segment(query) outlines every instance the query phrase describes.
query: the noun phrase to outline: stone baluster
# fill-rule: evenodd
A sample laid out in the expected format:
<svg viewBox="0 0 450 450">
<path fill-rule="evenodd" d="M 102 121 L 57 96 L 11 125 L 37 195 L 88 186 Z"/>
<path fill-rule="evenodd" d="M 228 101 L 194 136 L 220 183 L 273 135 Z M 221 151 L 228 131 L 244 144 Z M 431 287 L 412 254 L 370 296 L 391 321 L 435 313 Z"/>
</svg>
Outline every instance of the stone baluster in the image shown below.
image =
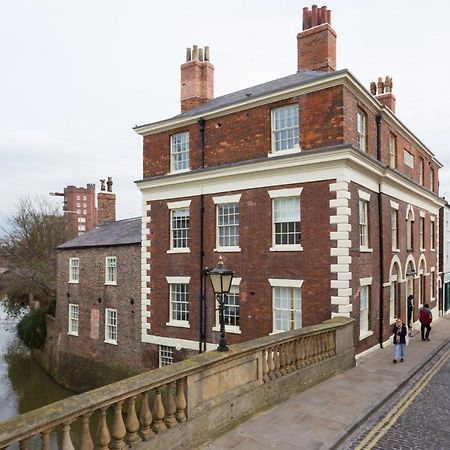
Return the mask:
<svg viewBox="0 0 450 450">
<path fill-rule="evenodd" d="M 269 370 L 268 367 L 268 363 L 267 359 L 268 357 L 268 353 L 267 349 L 263 349 L 262 354 L 262 375 L 263 381 L 264 383 L 268 383 L 270 380 L 269 376 L 268 375 Z"/>
<path fill-rule="evenodd" d="M 19 450 L 28 450 L 29 446 L 29 442 L 30 438 L 29 437 L 24 439 L 23 439 L 19 441 Z"/>
<path fill-rule="evenodd" d="M 277 346 L 275 346 L 274 349 L 274 358 L 273 356 L 274 362 L 274 371 L 275 375 L 277 378 L 282 376 L 281 372 L 280 371 L 280 348 Z"/>
<path fill-rule="evenodd" d="M 187 404 L 185 396 L 184 385 L 184 381 L 182 378 L 177 380 L 177 384 L 176 405 L 176 417 L 177 421 L 181 423 L 186 421 L 186 410 Z"/>
<path fill-rule="evenodd" d="M 307 365 L 310 365 L 312 363 L 313 359 L 313 340 L 312 336 L 308 336 L 307 338 L 306 349 L 306 361 Z"/>
<path fill-rule="evenodd" d="M 74 450 L 74 447 L 71 439 L 70 430 L 71 429 L 70 425 L 72 421 L 67 421 L 69 422 L 64 422 L 62 425 L 63 434 L 62 445 L 62 450 Z"/>
<path fill-rule="evenodd" d="M 104 407 L 99 410 L 98 426 L 96 436 L 96 442 L 99 450 L 108 450 L 108 446 L 110 441 L 110 435 L 107 424 L 106 419 L 106 415 L 107 407 Z"/>
<path fill-rule="evenodd" d="M 161 388 L 157 387 L 159 388 L 155 388 L 155 397 L 154 404 L 153 419 L 154 417 L 153 425 L 153 429 L 156 434 L 166 429 L 166 426 L 164 422 L 165 411 L 161 396 Z"/>
<path fill-rule="evenodd" d="M 122 409 L 123 401 L 118 401 L 113 405 L 114 411 L 114 417 L 113 424 L 111 429 L 112 443 L 111 448 L 117 450 L 121 450 L 127 446 L 124 440 L 126 433 L 126 428 L 123 420 Z"/>
<path fill-rule="evenodd" d="M 282 375 L 285 375 L 287 373 L 286 352 L 286 344 L 281 344 L 279 348 L 280 352 L 280 359 L 279 357 L 280 365 L 280 371 Z"/>
<path fill-rule="evenodd" d="M 289 350 L 290 360 L 289 362 L 290 372 L 294 372 L 296 369 L 296 353 L 295 355 L 296 347 L 296 341 L 294 340 L 289 343 Z"/>
<path fill-rule="evenodd" d="M 127 400 L 128 408 L 128 412 L 126 422 L 125 424 L 127 432 L 126 431 L 125 439 L 129 446 L 132 446 L 141 441 L 141 439 L 138 433 L 139 427 L 139 423 L 138 418 L 136 412 L 136 396 L 132 396 Z"/>
<path fill-rule="evenodd" d="M 142 396 L 141 405 L 139 413 L 140 429 L 140 434 L 141 438 L 145 441 L 149 439 L 154 433 L 151 427 L 152 421 L 153 420 L 148 400 L 148 392 L 144 392 Z"/>
<path fill-rule="evenodd" d="M 81 437 L 80 450 L 93 450 L 93 446 L 94 447 L 90 431 L 90 427 L 89 425 L 90 421 L 90 417 L 92 414 L 92 412 L 83 415 L 81 419 Z"/>
<path fill-rule="evenodd" d="M 166 397 L 165 420 L 166 425 L 169 429 L 176 425 L 177 421 L 175 417 L 176 409 L 176 405 L 174 396 L 173 392 L 175 384 L 175 382 L 171 382 L 166 385 L 166 393 L 167 393 Z"/>
<path fill-rule="evenodd" d="M 267 359 L 268 365 L 268 375 L 270 379 L 270 380 L 274 380 L 276 377 L 275 373 L 274 372 L 275 365 L 274 364 L 274 350 L 272 347 L 268 349 L 268 361 Z"/>
<path fill-rule="evenodd" d="M 317 360 L 320 361 L 322 360 L 324 356 L 323 355 L 324 353 L 323 348 L 324 338 L 324 334 L 320 334 L 318 335 L 317 336 Z"/>
<path fill-rule="evenodd" d="M 329 346 L 328 344 L 329 351 L 329 355 L 330 357 L 334 355 L 335 353 L 335 336 L 333 331 L 330 331 L 328 334 L 328 340 Z"/>
<path fill-rule="evenodd" d="M 41 432 L 41 450 L 50 450 L 50 436 L 52 429 L 49 429 Z"/>
</svg>

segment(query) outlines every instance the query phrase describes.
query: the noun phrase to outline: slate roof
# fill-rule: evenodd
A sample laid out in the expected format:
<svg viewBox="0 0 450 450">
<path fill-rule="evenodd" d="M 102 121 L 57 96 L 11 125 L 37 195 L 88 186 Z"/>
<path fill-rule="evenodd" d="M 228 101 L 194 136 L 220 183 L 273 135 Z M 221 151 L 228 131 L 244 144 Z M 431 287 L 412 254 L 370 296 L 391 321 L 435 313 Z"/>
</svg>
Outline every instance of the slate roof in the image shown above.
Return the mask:
<svg viewBox="0 0 450 450">
<path fill-rule="evenodd" d="M 57 249 L 81 248 L 86 247 L 109 246 L 132 244 L 140 244 L 142 231 L 141 226 L 141 217 L 137 217 L 116 221 L 111 221 L 99 226 L 96 228 L 58 246 Z"/>
<path fill-rule="evenodd" d="M 348 71 L 344 70 L 328 73 L 329 72 L 311 71 L 300 72 L 281 78 L 277 79 L 258 85 L 241 90 L 215 98 L 204 104 L 173 117 L 171 119 L 180 118 L 186 118 L 191 116 L 195 116 L 207 113 L 230 105 L 237 104 L 250 98 L 256 98 L 304 84 L 317 79 L 330 77 Z M 138 125 L 135 129 L 141 128 Z M 165 122 L 166 120 L 160 121 Z"/>
</svg>

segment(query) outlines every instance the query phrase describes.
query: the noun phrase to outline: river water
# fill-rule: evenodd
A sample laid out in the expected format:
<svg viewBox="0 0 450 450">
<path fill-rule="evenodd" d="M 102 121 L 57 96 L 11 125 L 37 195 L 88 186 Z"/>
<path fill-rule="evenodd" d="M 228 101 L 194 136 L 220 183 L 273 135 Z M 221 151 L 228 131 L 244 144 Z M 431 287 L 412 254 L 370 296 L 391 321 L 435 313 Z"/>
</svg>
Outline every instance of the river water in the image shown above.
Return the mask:
<svg viewBox="0 0 450 450">
<path fill-rule="evenodd" d="M 9 319 L 0 304 L 0 421 L 46 405 L 74 394 L 56 383 L 31 356 L 29 351 L 22 345 L 16 336 L 15 329 L 17 320 Z"/>
</svg>

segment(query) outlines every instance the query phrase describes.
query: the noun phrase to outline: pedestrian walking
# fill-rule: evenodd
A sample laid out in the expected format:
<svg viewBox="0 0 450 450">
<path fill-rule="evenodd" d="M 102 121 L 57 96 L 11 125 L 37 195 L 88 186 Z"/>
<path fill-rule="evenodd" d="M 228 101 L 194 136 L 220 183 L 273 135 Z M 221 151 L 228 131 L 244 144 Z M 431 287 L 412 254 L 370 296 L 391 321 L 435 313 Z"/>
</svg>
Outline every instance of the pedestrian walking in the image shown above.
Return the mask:
<svg viewBox="0 0 450 450">
<path fill-rule="evenodd" d="M 421 335 L 422 341 L 430 341 L 429 337 L 431 329 L 432 318 L 432 314 L 428 304 L 426 304 L 420 309 L 419 316 L 419 320 L 421 324 Z"/>
<path fill-rule="evenodd" d="M 401 319 L 397 319 L 393 327 L 393 331 L 394 357 L 393 363 L 395 364 L 399 361 L 404 362 L 406 346 L 406 339 L 408 331 L 406 326 Z"/>
<path fill-rule="evenodd" d="M 411 335 L 412 326 L 412 323 L 414 307 L 414 299 L 413 295 L 409 295 L 407 299 L 407 318 L 408 328 Z"/>
</svg>

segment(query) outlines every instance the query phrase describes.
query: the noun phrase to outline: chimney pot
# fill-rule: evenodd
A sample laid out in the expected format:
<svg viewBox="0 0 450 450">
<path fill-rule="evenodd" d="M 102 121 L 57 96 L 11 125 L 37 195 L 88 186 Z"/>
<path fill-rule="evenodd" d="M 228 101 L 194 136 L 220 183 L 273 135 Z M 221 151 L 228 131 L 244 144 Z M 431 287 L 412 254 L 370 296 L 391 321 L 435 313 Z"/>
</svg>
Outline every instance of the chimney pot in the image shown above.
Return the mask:
<svg viewBox="0 0 450 450">
<path fill-rule="evenodd" d="M 186 62 L 187 62 L 191 61 L 192 57 L 191 49 L 190 47 L 186 49 Z"/>
<path fill-rule="evenodd" d="M 318 25 L 317 16 L 317 5 L 313 5 L 312 8 L 312 16 L 311 27 L 314 27 Z"/>
<path fill-rule="evenodd" d="M 204 61 L 203 54 L 203 49 L 201 48 L 199 48 L 199 61 L 203 62 Z"/>
<path fill-rule="evenodd" d="M 204 57 L 205 61 L 209 61 L 210 60 L 209 57 L 209 46 L 205 46 L 204 49 Z"/>
<path fill-rule="evenodd" d="M 198 60 L 198 47 L 197 45 L 193 45 L 192 55 L 192 59 L 194 60 Z"/>
<path fill-rule="evenodd" d="M 113 184 L 112 177 L 108 177 L 107 184 L 107 190 L 108 192 L 112 192 L 112 186 Z"/>
<path fill-rule="evenodd" d="M 331 27 L 331 13 L 325 5 L 319 8 L 314 4 L 311 9 L 303 8 L 303 31 L 297 35 L 298 45 L 298 71 L 322 71 L 331 72 L 336 70 L 336 33 Z"/>
<path fill-rule="evenodd" d="M 100 190 L 103 191 L 105 191 L 106 187 L 105 189 L 105 179 L 100 179 L 101 186 Z"/>
</svg>

